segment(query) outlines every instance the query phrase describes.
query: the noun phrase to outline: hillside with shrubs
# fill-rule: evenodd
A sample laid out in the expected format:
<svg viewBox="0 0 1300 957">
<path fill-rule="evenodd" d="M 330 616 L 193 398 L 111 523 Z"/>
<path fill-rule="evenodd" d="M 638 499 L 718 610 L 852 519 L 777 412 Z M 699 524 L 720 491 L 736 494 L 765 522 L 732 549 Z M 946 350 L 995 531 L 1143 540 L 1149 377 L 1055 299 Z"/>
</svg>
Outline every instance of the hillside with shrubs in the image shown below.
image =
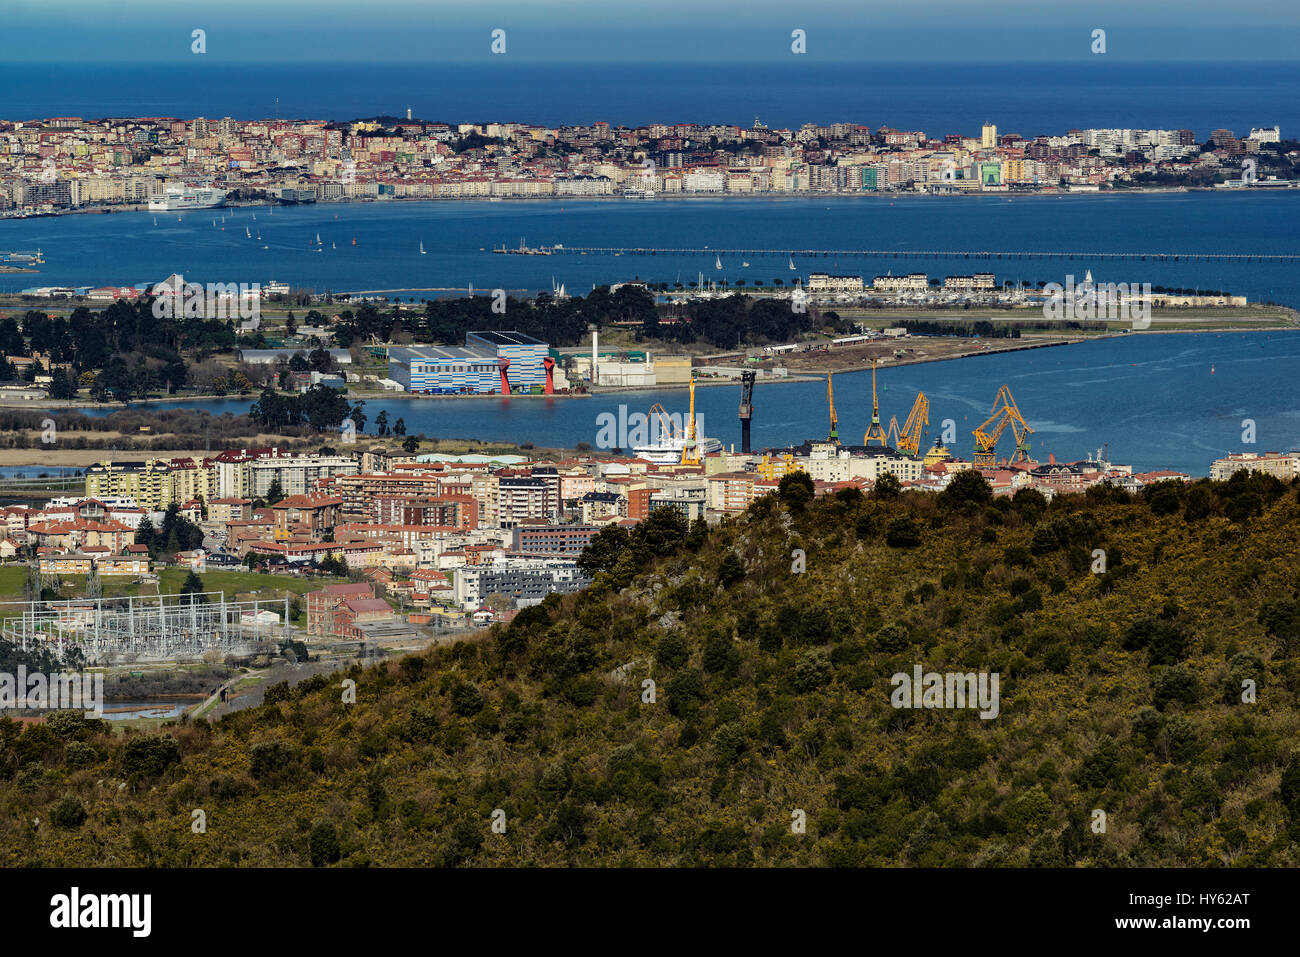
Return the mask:
<svg viewBox="0 0 1300 957">
<path fill-rule="evenodd" d="M 787 476 L 779 491 L 711 530 L 663 508 L 631 531 L 607 528 L 582 557 L 593 586 L 524 610 L 508 625 L 414 656 L 269 689 L 265 704 L 221 719 L 122 735 L 67 712 L 35 725 L 0 720 L 0 864 L 54 866 L 456 866 L 1300 866 L 1300 590 L 1300 489 L 1253 473 L 1224 482 L 1162 483 L 1133 496 L 1105 485 L 1048 502 L 1034 490 L 995 500 L 983 479 L 967 472 L 940 495 L 903 492 L 893 482 L 816 497 L 806 475 Z M 975 709 L 895 709 L 890 676 L 923 671 L 998 674 L 999 714 L 983 720 Z"/>
</svg>

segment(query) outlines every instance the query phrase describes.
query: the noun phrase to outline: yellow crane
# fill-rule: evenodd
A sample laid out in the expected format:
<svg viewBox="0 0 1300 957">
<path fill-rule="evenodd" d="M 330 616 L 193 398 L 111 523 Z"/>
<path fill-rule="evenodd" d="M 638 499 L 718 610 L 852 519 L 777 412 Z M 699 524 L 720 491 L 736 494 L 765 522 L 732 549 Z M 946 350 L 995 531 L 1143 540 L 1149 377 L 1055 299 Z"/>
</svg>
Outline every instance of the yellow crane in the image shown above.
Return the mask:
<svg viewBox="0 0 1300 957">
<path fill-rule="evenodd" d="M 928 423 L 929 402 L 923 392 L 919 392 L 907 419 L 900 433 L 896 428 L 896 419 L 891 422 L 891 428 L 895 429 L 897 440 L 896 448 L 914 458 L 918 456 L 924 433 L 924 428 Z"/>
<path fill-rule="evenodd" d="M 887 444 L 893 448 L 897 448 L 900 437 L 900 427 L 896 416 L 891 416 L 891 420 L 887 432 Z"/>
<path fill-rule="evenodd" d="M 686 433 L 681 456 L 681 465 L 700 465 L 700 457 L 696 434 L 695 411 L 695 380 L 692 373 L 689 389 L 689 412 L 686 427 Z"/>
<path fill-rule="evenodd" d="M 868 445 L 875 442 L 882 446 L 886 446 L 888 442 L 885 432 L 881 425 L 876 384 L 876 360 L 872 359 L 872 389 L 873 409 L 871 422 L 864 436 L 863 444 Z"/>
<path fill-rule="evenodd" d="M 830 430 L 829 432 L 828 441 L 837 445 L 839 444 L 839 440 L 837 426 L 837 416 L 834 404 L 833 397 L 832 375 L 828 370 L 827 377 L 827 397 L 829 409 Z"/>
<path fill-rule="evenodd" d="M 976 467 L 992 467 L 995 463 L 995 451 L 997 442 L 1007 426 L 1011 425 L 1016 441 L 1016 447 L 1010 462 L 1027 461 L 1029 457 L 1028 437 L 1033 431 L 1024 420 L 1007 385 L 1003 384 L 998 391 L 990 417 L 973 431 L 975 446 L 973 462 Z"/>
</svg>

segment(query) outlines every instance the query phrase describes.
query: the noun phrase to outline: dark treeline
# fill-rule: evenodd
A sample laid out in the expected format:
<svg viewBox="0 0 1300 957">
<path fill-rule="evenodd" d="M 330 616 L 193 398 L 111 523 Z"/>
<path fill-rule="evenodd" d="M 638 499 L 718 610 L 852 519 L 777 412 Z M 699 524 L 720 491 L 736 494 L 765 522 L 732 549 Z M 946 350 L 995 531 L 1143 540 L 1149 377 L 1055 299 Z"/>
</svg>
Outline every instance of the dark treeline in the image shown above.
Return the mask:
<svg viewBox="0 0 1300 957">
<path fill-rule="evenodd" d="M 946 336 L 1019 339 L 1023 330 L 1040 330 L 1044 329 L 1081 331 L 1086 330 L 1107 330 L 1107 324 L 1103 322 L 1077 321 L 1056 321 L 1044 319 L 1040 321 L 993 322 L 986 320 L 962 321 L 932 320 L 903 320 L 897 324 L 911 335 L 922 336 Z"/>
<path fill-rule="evenodd" d="M 346 419 L 351 419 L 359 433 L 364 428 L 366 417 L 362 411 L 364 401 L 350 404 L 341 391 L 318 384 L 301 394 L 281 394 L 270 388 L 265 389 L 250 409 L 249 419 L 267 428 L 308 427 L 317 431 L 338 429 Z"/>
<path fill-rule="evenodd" d="M 752 297 L 737 293 L 726 298 L 690 303 L 690 315 L 668 319 L 645 287 L 625 285 L 614 293 L 601 286 L 584 297 L 557 298 L 545 293 L 532 300 L 486 296 L 430 301 L 421 315 L 393 308 L 386 313 L 369 304 L 341 313 L 332 331 L 336 344 L 344 348 L 369 342 L 408 341 L 463 345 L 466 332 L 487 329 L 513 329 L 558 346 L 577 346 L 585 339 L 592 324 L 599 328 L 615 323 L 634 324 L 638 339 L 689 344 L 699 341 L 723 348 L 735 347 L 737 343 L 758 344 L 787 340 L 821 327 L 826 318 L 838 319 L 832 314 L 821 314 L 816 310 L 796 311 L 789 301 Z"/>
<path fill-rule="evenodd" d="M 245 447 L 247 437 L 258 433 L 260 427 L 246 415 L 237 416 L 227 413 L 217 416 L 200 410 L 169 408 L 165 409 L 124 409 L 105 416 L 89 416 L 79 412 L 55 412 L 46 410 L 0 409 L 0 448 L 50 447 L 42 441 L 46 420 L 53 420 L 57 447 L 65 449 L 123 448 L 141 450 L 167 450 L 186 445 L 218 451 Z M 285 434 L 302 436 L 304 440 L 312 433 L 309 427 L 289 428 Z M 289 447 L 299 444 L 291 439 L 281 445 Z M 150 434 L 140 434 L 140 428 L 148 428 Z"/>
<path fill-rule="evenodd" d="M 185 385 L 188 369 L 186 357 L 200 362 L 214 352 L 232 352 L 237 337 L 231 319 L 205 319 L 192 317 L 160 318 L 154 315 L 151 297 L 131 302 L 119 300 L 96 313 L 81 305 L 64 317 L 29 309 L 21 318 L 11 317 L 0 320 L 0 381 L 20 378 L 17 370 L 8 357 L 46 356 L 52 364 L 68 367 L 56 369 L 49 393 L 54 398 L 74 398 L 78 386 L 88 385 L 95 399 L 125 400 L 164 390 L 172 394 Z M 29 374 L 37 372 L 34 363 Z"/>
</svg>

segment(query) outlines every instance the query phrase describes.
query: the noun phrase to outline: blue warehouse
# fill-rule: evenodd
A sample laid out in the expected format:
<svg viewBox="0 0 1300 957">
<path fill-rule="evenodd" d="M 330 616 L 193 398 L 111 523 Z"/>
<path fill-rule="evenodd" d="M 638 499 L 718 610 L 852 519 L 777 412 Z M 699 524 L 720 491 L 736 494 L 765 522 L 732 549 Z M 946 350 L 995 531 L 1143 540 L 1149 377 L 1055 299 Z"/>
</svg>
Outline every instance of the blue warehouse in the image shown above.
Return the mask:
<svg viewBox="0 0 1300 957">
<path fill-rule="evenodd" d="M 547 344 L 518 332 L 483 331 L 467 333 L 465 347 L 449 347 L 422 345 L 391 348 L 388 353 L 389 377 L 409 392 L 458 393 L 487 393 L 499 390 L 500 377 L 498 361 L 501 356 L 510 359 L 508 377 L 513 388 L 545 385 L 543 360 L 548 353 Z"/>
</svg>

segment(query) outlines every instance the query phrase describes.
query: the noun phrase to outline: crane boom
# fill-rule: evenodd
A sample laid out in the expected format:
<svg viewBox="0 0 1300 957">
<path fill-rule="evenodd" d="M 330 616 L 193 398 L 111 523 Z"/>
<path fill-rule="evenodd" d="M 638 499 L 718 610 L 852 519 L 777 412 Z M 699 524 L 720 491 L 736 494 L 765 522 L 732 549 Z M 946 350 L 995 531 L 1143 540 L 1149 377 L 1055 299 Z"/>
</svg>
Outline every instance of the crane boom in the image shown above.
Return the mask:
<svg viewBox="0 0 1300 957">
<path fill-rule="evenodd" d="M 882 446 L 888 445 L 888 440 L 880 420 L 878 399 L 876 387 L 876 360 L 872 359 L 872 392 L 873 408 L 871 422 L 864 436 L 863 445 L 869 445 L 874 442 Z"/>
<path fill-rule="evenodd" d="M 839 441 L 837 425 L 838 421 L 833 399 L 832 375 L 828 370 L 827 377 L 827 398 L 829 409 L 830 432 L 829 432 L 828 441 L 838 445 Z"/>
<path fill-rule="evenodd" d="M 929 402 L 923 392 L 919 392 L 904 426 L 898 436 L 898 449 L 914 457 L 918 455 L 923 440 L 924 426 L 928 425 Z"/>
<path fill-rule="evenodd" d="M 689 388 L 689 412 L 686 425 L 685 436 L 680 462 L 684 465 L 699 465 L 700 457 L 696 434 L 695 411 L 695 380 L 692 373 Z"/>
<path fill-rule="evenodd" d="M 1004 384 L 998 392 L 989 418 L 973 431 L 975 442 L 974 464 L 978 467 L 990 467 L 994 465 L 996 444 L 1009 424 L 1016 438 L 1016 449 L 1011 458 L 1012 462 L 1029 460 L 1028 436 L 1034 431 L 1023 418 L 1008 386 Z"/>
</svg>

